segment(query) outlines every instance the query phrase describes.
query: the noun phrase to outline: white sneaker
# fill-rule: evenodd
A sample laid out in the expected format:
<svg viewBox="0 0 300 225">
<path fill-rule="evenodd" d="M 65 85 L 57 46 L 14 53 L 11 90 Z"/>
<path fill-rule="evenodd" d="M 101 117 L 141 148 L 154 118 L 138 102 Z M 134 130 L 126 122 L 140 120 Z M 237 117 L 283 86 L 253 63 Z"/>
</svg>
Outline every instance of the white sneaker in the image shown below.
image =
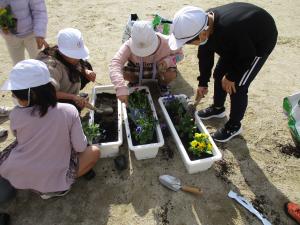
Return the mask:
<svg viewBox="0 0 300 225">
<path fill-rule="evenodd" d="M 7 136 L 8 134 L 8 130 L 0 127 L 0 138 L 3 138 Z"/>
<path fill-rule="evenodd" d="M 56 197 L 61 197 L 67 195 L 71 189 L 69 189 L 65 191 L 55 192 L 51 192 L 40 194 L 40 197 L 45 200 Z"/>
<path fill-rule="evenodd" d="M 0 117 L 5 117 L 9 116 L 9 114 L 12 110 L 12 108 L 10 107 L 0 106 Z"/>
</svg>

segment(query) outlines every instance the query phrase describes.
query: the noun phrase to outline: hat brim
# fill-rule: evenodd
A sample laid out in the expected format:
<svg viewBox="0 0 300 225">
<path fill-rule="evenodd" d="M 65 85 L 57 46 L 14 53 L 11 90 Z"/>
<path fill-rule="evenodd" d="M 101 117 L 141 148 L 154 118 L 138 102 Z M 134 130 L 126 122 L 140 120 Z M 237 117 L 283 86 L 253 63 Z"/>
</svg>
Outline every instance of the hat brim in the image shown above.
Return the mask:
<svg viewBox="0 0 300 225">
<path fill-rule="evenodd" d="M 152 54 L 157 50 L 159 43 L 158 36 L 156 35 L 155 41 L 150 46 L 146 48 L 140 48 L 137 46 L 133 44 L 133 43 L 131 38 L 129 44 L 131 50 L 133 54 L 140 57 L 144 57 L 148 56 Z"/>
<path fill-rule="evenodd" d="M 6 91 L 13 90 L 11 89 L 12 87 L 10 80 L 6 80 L 3 85 L 2 84 L 1 90 Z"/>
<path fill-rule="evenodd" d="M 35 85 L 29 85 L 25 87 L 22 85 L 15 85 L 17 84 L 13 85 L 11 81 L 11 79 L 10 81 L 9 79 L 5 81 L 1 88 L 2 91 L 20 90 L 31 88 L 38 87 Z M 46 84 L 50 82 L 52 82 L 55 80 L 51 77 L 48 78 L 50 79 L 45 80 L 39 85 L 37 86 L 41 86 Z"/>
<path fill-rule="evenodd" d="M 59 48 L 59 51 L 68 57 L 76 59 L 88 59 L 89 57 L 89 52 L 88 48 L 84 45 L 84 48 L 83 48 L 76 50 L 72 50 L 61 48 Z"/>
<path fill-rule="evenodd" d="M 169 46 L 171 50 L 176 50 L 180 48 L 187 42 L 190 40 L 191 40 L 195 37 L 194 36 L 189 38 L 181 39 L 175 39 L 177 38 L 173 35 L 175 34 L 171 34 L 168 41 Z"/>
</svg>

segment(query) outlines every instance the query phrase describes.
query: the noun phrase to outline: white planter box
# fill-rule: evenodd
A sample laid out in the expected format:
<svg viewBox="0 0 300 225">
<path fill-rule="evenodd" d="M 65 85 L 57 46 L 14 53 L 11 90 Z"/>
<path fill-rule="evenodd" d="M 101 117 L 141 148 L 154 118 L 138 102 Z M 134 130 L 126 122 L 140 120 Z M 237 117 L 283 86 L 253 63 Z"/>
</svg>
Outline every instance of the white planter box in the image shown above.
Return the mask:
<svg viewBox="0 0 300 225">
<path fill-rule="evenodd" d="M 221 159 L 222 155 L 218 148 L 215 144 L 213 140 L 202 122 L 195 112 L 195 121 L 196 125 L 201 132 L 207 134 L 212 145 L 213 156 L 208 158 L 196 160 L 190 160 L 190 159 L 173 124 L 165 107 L 164 103 L 164 99 L 168 98 L 166 97 L 160 97 L 159 99 L 159 103 L 163 112 L 164 116 L 166 120 L 170 131 L 175 141 L 178 151 L 179 151 L 185 166 L 187 170 L 190 174 L 206 170 L 212 166 L 213 162 Z M 179 100 L 184 104 L 182 105 L 187 106 L 187 96 L 183 94 L 179 95 L 175 95 L 175 97 L 180 99 Z"/>
<path fill-rule="evenodd" d="M 122 128 L 122 114 L 121 109 L 122 111 L 121 103 L 118 99 L 117 101 L 118 107 L 117 106 L 118 112 L 118 140 L 114 142 L 99 143 L 95 144 L 98 145 L 100 149 L 101 153 L 101 158 L 112 157 L 118 155 L 119 150 L 119 146 L 123 143 Z M 114 94 L 116 93 L 113 85 L 103 85 L 101 86 L 95 86 L 92 91 L 92 95 L 91 104 L 94 105 L 96 100 L 97 94 L 101 93 L 105 93 Z M 92 109 L 90 112 L 90 118 L 89 122 L 91 125 L 94 121 L 94 112 Z"/>
<path fill-rule="evenodd" d="M 128 118 L 127 113 L 126 105 L 124 103 L 122 104 L 123 110 L 123 114 L 125 125 L 125 127 L 128 145 L 130 150 L 132 150 L 135 154 L 136 159 L 140 160 L 142 159 L 155 158 L 158 152 L 158 149 L 164 145 L 164 141 L 160 126 L 158 123 L 156 126 L 156 134 L 158 141 L 157 143 L 154 143 L 142 145 L 138 145 L 134 146 L 132 142 L 131 133 L 130 131 Z M 131 94 L 134 90 L 138 89 L 139 90 L 145 89 L 148 94 L 147 93 L 148 98 L 153 114 L 154 119 L 158 120 L 158 119 L 152 99 L 148 87 L 142 86 L 138 87 L 134 87 L 129 89 L 129 93 Z"/>
</svg>

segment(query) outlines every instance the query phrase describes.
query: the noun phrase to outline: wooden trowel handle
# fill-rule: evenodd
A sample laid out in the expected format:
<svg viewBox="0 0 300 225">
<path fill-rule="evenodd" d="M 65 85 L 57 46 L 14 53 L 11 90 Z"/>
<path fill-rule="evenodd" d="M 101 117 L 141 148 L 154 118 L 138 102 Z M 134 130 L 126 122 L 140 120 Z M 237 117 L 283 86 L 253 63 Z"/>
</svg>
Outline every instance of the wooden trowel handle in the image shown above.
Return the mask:
<svg viewBox="0 0 300 225">
<path fill-rule="evenodd" d="M 182 186 L 181 189 L 183 191 L 188 192 L 199 195 L 203 193 L 202 192 L 200 188 L 188 186 Z"/>
<path fill-rule="evenodd" d="M 93 110 L 95 110 L 95 108 L 92 104 L 91 105 L 88 101 L 85 106 L 87 108 Z"/>
</svg>

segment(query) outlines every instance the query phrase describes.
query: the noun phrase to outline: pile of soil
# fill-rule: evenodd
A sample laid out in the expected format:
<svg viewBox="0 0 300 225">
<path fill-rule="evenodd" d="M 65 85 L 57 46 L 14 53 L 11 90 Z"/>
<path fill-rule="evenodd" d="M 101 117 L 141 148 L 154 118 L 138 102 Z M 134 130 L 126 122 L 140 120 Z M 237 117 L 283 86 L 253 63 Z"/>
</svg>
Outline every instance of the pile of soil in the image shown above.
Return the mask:
<svg viewBox="0 0 300 225">
<path fill-rule="evenodd" d="M 284 144 L 286 145 L 278 144 L 277 146 L 280 150 L 280 152 L 286 155 L 295 157 L 296 158 L 300 158 L 300 149 L 290 144 Z"/>
<path fill-rule="evenodd" d="M 103 105 L 111 106 L 113 109 L 113 113 L 109 115 L 101 114 L 95 112 L 94 115 L 94 123 L 100 125 L 100 129 L 105 132 L 100 137 L 95 140 L 96 142 L 97 143 L 114 142 L 118 140 L 118 103 L 117 98 L 115 94 L 105 93 L 100 93 L 96 95 L 95 107 L 97 108 Z"/>
<path fill-rule="evenodd" d="M 215 165 L 215 173 L 216 177 L 218 177 L 227 183 L 229 183 L 228 176 L 233 173 L 233 167 L 232 163 L 225 161 L 227 160 L 222 159 L 222 160 L 216 162 Z"/>
</svg>

